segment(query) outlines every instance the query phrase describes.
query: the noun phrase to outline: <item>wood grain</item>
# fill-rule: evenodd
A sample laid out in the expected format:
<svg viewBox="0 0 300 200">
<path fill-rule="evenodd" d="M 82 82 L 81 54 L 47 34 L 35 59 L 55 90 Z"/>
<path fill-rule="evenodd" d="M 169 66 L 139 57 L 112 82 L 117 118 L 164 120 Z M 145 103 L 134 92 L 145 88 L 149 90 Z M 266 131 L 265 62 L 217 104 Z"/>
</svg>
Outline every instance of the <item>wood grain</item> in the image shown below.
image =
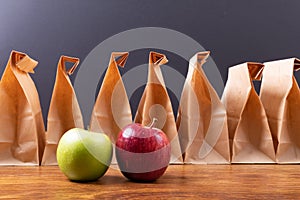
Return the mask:
<svg viewBox="0 0 300 200">
<path fill-rule="evenodd" d="M 168 199 L 166 198 L 178 199 L 182 198 L 187 199 L 288 199 L 300 199 L 300 166 L 296 165 L 171 165 L 166 172 L 160 179 L 153 183 L 137 183 L 131 182 L 124 178 L 118 170 L 110 168 L 104 177 L 95 182 L 85 183 L 77 183 L 69 181 L 60 171 L 57 166 L 29 167 L 0 167 L 0 199 L 119 199 L 138 199 L 142 198 L 155 199 Z"/>
</svg>

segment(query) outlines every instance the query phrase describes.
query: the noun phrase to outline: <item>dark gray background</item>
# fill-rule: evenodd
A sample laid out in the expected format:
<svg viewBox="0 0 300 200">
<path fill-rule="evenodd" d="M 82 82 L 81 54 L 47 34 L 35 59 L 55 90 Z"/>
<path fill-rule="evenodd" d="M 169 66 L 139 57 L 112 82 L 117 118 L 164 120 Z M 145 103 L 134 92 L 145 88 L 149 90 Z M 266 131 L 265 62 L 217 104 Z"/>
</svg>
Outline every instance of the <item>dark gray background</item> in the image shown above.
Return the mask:
<svg viewBox="0 0 300 200">
<path fill-rule="evenodd" d="M 173 1 L 155 0 L 150 1 L 130 0 L 125 1 L 119 0 L 102 1 L 96 0 L 83 1 L 79 0 L 0 0 L 0 74 L 4 70 L 7 60 L 12 49 L 25 52 L 40 62 L 33 77 L 39 91 L 44 117 L 45 119 L 47 114 L 55 76 L 57 62 L 61 54 L 76 56 L 83 60 L 90 51 L 98 44 L 110 36 L 129 29 L 148 26 L 169 28 L 183 33 L 193 38 L 206 49 L 211 51 L 211 55 L 220 71 L 224 81 L 227 77 L 227 68 L 232 65 L 247 61 L 255 61 L 259 62 L 290 57 L 300 57 L 300 47 L 298 43 L 300 35 L 300 1 L 295 0 L 235 1 L 225 0 L 221 1 L 215 0 L 204 1 L 198 0 Z M 144 52 L 140 59 L 147 61 L 147 56 Z M 135 55 L 141 55 L 140 51 Z"/>
</svg>

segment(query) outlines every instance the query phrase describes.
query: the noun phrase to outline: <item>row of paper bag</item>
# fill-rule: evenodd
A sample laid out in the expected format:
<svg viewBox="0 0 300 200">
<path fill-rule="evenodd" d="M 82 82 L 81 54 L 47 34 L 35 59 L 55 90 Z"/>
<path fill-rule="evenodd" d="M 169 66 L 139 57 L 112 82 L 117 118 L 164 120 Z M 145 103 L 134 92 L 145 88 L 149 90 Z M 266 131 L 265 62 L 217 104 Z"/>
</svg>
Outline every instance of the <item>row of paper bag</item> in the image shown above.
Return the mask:
<svg viewBox="0 0 300 200">
<path fill-rule="evenodd" d="M 249 62 L 230 67 L 227 81 L 221 101 L 201 68 L 209 56 L 209 52 L 199 52 L 190 59 L 188 72 L 180 101 L 177 119 L 174 118 L 171 102 L 168 95 L 161 71 L 160 66 L 168 62 L 165 55 L 150 51 L 149 58 L 148 81 L 138 107 L 134 122 L 148 125 L 154 117 L 158 119 L 157 127 L 163 130 L 170 140 L 172 153 L 171 163 L 212 164 L 247 163 L 300 163 L 300 98 L 299 87 L 292 73 L 300 67 L 300 61 L 296 58 L 267 62 L 263 64 Z M 61 136 L 68 130 L 75 127 L 84 128 L 80 107 L 73 87 L 69 77 L 79 64 L 79 59 L 74 57 L 61 56 L 57 66 L 57 73 L 47 119 L 47 132 L 45 129 L 37 90 L 34 83 L 29 74 L 34 72 L 37 62 L 24 53 L 12 51 L 0 83 L 0 165 L 56 165 L 56 149 Z M 118 67 L 124 67 L 129 54 L 125 52 L 113 52 L 109 64 L 95 103 L 90 120 L 89 130 L 96 132 L 103 132 L 108 135 L 114 144 L 121 129 L 132 122 L 132 116 L 129 102 L 123 82 Z M 261 85 L 260 95 L 258 96 L 253 86 L 252 80 L 262 80 Z M 73 63 L 72 68 L 66 69 L 65 62 Z"/>
</svg>

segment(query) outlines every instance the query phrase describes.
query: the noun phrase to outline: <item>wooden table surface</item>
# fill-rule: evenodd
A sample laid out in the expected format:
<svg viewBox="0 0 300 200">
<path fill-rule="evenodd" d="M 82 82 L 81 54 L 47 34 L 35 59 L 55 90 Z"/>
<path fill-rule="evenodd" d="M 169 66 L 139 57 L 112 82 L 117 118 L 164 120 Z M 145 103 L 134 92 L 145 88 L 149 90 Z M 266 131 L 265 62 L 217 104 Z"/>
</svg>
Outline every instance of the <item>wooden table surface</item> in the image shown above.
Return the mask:
<svg viewBox="0 0 300 200">
<path fill-rule="evenodd" d="M 60 171 L 57 166 L 29 167 L 0 167 L 0 199 L 119 199 L 164 199 L 168 198 L 177 199 L 246 199 L 300 199 L 300 165 L 171 165 L 160 179 L 153 183 L 137 183 L 131 182 L 124 178 L 118 170 L 110 168 L 106 174 L 96 182 L 84 183 L 77 183 L 69 181 Z"/>
</svg>

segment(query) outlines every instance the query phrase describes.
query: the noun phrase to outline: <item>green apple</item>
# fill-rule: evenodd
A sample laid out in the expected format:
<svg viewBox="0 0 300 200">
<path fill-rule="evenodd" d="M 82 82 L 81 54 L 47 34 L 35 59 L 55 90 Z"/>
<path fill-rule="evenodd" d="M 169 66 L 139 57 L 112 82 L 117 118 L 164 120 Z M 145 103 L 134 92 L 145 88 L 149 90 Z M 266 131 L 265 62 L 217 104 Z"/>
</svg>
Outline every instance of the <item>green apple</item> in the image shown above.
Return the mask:
<svg viewBox="0 0 300 200">
<path fill-rule="evenodd" d="M 112 144 L 108 136 L 102 133 L 97 133 L 78 128 L 74 128 L 67 131 L 61 138 L 58 145 L 57 150 L 57 161 L 60 169 L 70 180 L 75 181 L 94 181 L 104 175 L 108 168 L 111 162 L 113 149 Z"/>
</svg>

